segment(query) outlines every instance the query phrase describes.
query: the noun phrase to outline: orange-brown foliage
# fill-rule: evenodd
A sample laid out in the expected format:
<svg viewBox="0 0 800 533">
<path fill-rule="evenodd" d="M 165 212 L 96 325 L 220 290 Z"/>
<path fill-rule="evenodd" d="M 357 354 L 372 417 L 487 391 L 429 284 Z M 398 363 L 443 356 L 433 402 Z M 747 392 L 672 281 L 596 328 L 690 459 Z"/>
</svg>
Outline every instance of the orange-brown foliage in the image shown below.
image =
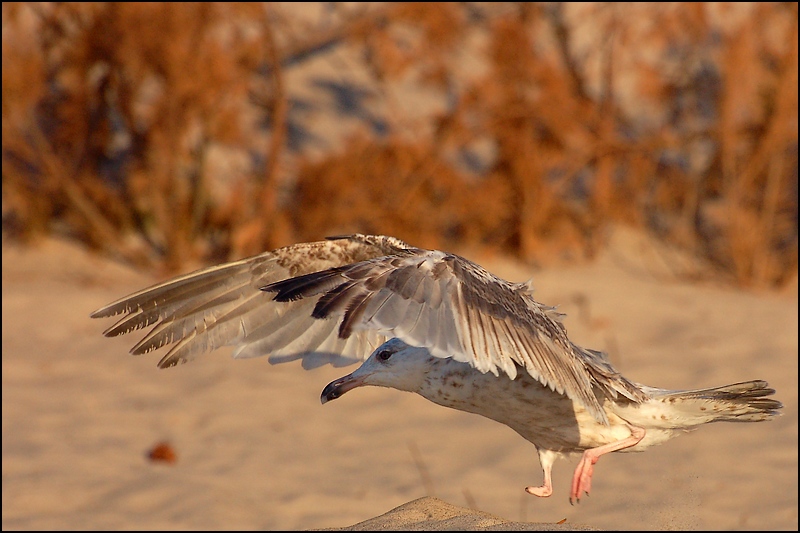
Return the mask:
<svg viewBox="0 0 800 533">
<path fill-rule="evenodd" d="M 3 232 L 28 239 L 56 228 L 135 263 L 178 269 L 184 261 L 216 261 L 295 241 L 352 231 L 390 233 L 420 245 L 450 248 L 475 243 L 534 262 L 590 256 L 601 246 L 609 223 L 633 224 L 696 254 L 738 285 L 777 286 L 797 275 L 797 4 L 674 4 L 380 4 L 376 5 L 308 4 L 298 7 L 276 4 L 7 4 L 3 4 Z M 320 59 L 334 66 L 335 76 L 311 78 L 340 98 L 334 107 L 308 97 L 299 73 L 320 71 Z M 317 117 L 335 114 L 334 127 L 314 129 Z"/>
</svg>

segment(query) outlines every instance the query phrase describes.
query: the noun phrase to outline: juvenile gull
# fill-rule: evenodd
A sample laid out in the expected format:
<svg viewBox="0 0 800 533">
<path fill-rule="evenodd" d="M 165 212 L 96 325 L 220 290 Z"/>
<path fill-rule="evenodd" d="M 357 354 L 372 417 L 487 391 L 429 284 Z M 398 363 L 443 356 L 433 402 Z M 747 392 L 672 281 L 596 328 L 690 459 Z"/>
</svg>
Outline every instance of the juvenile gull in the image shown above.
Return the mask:
<svg viewBox="0 0 800 533">
<path fill-rule="evenodd" d="M 640 451 L 711 421 L 762 421 L 777 416 L 781 403 L 765 397 L 775 393 L 766 382 L 757 380 L 708 389 L 677 391 L 636 384 L 616 372 L 604 353 L 579 347 L 569 340 L 559 312 L 534 300 L 531 286 L 502 280 L 471 261 L 446 252 L 416 248 L 392 237 L 355 234 L 311 243 L 295 244 L 246 259 L 196 271 L 129 295 L 92 313 L 94 318 L 126 314 L 103 334 L 114 336 L 152 325 L 151 331 L 130 350 L 135 356 L 172 344 L 158 365 L 163 368 L 189 361 L 201 353 L 226 345 L 235 346 L 234 357 L 270 356 L 271 363 L 300 359 L 306 368 L 327 362 L 337 365 L 367 359 L 356 371 L 327 385 L 321 395 L 324 403 L 362 385 L 384 386 L 419 394 L 434 403 L 484 416 L 511 427 L 536 447 L 543 471 L 543 484 L 525 488 L 528 493 L 543 497 L 552 494 L 551 469 L 556 458 L 582 453 L 572 479 L 570 502 L 590 492 L 593 467 L 601 455 L 616 451 Z"/>
</svg>

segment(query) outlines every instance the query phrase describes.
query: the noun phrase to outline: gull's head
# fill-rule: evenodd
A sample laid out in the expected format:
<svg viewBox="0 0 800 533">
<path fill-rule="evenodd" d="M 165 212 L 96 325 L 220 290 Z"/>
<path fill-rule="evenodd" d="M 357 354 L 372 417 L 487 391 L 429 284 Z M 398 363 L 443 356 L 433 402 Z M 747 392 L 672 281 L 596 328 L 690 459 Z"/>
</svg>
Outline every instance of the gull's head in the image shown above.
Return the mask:
<svg viewBox="0 0 800 533">
<path fill-rule="evenodd" d="M 427 349 L 408 345 L 399 339 L 393 338 L 379 346 L 359 368 L 352 373 L 328 384 L 321 393 L 321 400 L 323 404 L 338 397 L 355 388 L 368 385 L 388 387 L 411 392 L 418 391 L 423 382 L 430 367 L 432 357 Z"/>
</svg>

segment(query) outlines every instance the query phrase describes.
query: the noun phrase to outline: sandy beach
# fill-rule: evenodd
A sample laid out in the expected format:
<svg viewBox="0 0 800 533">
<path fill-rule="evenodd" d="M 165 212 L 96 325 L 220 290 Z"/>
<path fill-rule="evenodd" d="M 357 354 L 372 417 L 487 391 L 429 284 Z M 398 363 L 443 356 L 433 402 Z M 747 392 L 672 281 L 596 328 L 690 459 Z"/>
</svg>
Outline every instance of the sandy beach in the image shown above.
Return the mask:
<svg viewBox="0 0 800 533">
<path fill-rule="evenodd" d="M 424 527 L 502 529 L 502 523 L 476 520 L 467 508 L 512 521 L 607 529 L 798 529 L 798 284 L 782 291 L 755 293 L 711 283 L 681 282 L 658 262 L 648 241 L 622 231 L 594 263 L 538 271 L 499 257 L 481 257 L 455 249 L 512 282 L 533 278 L 537 299 L 568 314 L 565 323 L 574 342 L 609 352 L 617 368 L 634 381 L 667 388 L 698 388 L 754 379 L 768 380 L 785 406 L 782 416 L 770 423 L 710 425 L 641 454 L 612 454 L 597 462 L 591 496 L 570 507 L 569 484 L 577 459 L 555 463 L 553 496 L 544 500 L 525 494 L 524 487 L 542 481 L 535 449 L 509 428 L 479 417 L 440 407 L 412 394 L 366 387 L 322 407 L 318 398 L 322 387 L 355 367 L 303 370 L 298 363 L 270 365 L 266 358 L 231 360 L 228 349 L 210 353 L 189 364 L 166 370 L 157 369 L 158 353 L 135 357 L 127 354 L 141 333 L 108 339 L 101 334 L 113 321 L 89 319 L 90 311 L 158 280 L 63 241 L 47 240 L 27 248 L 3 242 L 2 437 L 3 466 L 2 529 L 310 529 L 347 527 L 378 516 L 409 502 L 444 512 Z M 148 451 L 163 441 L 175 452 L 175 462 L 149 460 Z M 386 527 L 409 528 L 421 515 L 392 514 Z"/>
</svg>

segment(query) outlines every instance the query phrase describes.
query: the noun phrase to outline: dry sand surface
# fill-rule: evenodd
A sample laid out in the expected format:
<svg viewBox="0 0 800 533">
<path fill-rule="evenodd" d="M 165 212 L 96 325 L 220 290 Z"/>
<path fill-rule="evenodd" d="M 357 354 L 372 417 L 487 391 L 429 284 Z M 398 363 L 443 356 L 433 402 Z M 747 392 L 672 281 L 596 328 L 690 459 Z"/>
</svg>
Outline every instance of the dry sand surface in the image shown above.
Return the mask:
<svg viewBox="0 0 800 533">
<path fill-rule="evenodd" d="M 577 459 L 555 463 L 553 496 L 544 500 L 525 494 L 523 487 L 542 481 L 534 448 L 507 427 L 479 417 L 436 406 L 419 397 L 387 389 L 363 388 L 322 407 L 318 397 L 324 385 L 354 368 L 322 368 L 306 372 L 296 363 L 271 366 L 265 358 L 232 361 L 224 349 L 173 369 L 157 370 L 158 354 L 130 357 L 127 352 L 141 334 L 105 339 L 100 333 L 113 322 L 88 319 L 90 311 L 158 280 L 59 241 L 47 241 L 29 249 L 3 243 L 2 432 L 2 529 L 305 529 L 345 527 L 379 517 L 358 527 L 457 529 L 523 528 L 515 521 L 615 529 L 798 529 L 798 510 L 798 312 L 797 285 L 778 293 L 754 293 L 708 284 L 690 284 L 666 275 L 648 241 L 618 230 L 610 249 L 592 264 L 536 271 L 506 260 L 463 253 L 513 282 L 533 277 L 539 301 L 561 305 L 571 337 L 580 344 L 609 351 L 618 368 L 632 380 L 668 388 L 705 387 L 758 378 L 768 380 L 785 406 L 784 415 L 766 424 L 713 424 L 640 454 L 611 454 L 597 463 L 592 495 L 573 507 L 568 503 L 569 481 Z M 148 460 L 147 451 L 160 441 L 168 441 L 178 459 L 173 463 Z"/>
<path fill-rule="evenodd" d="M 484 512 L 452 505 L 434 497 L 423 497 L 400 506 L 384 514 L 347 527 L 326 529 L 333 531 L 358 531 L 405 530 L 428 531 L 432 530 L 455 531 L 473 530 L 520 531 L 569 531 L 598 530 L 592 527 L 563 523 L 512 522 Z"/>
</svg>

